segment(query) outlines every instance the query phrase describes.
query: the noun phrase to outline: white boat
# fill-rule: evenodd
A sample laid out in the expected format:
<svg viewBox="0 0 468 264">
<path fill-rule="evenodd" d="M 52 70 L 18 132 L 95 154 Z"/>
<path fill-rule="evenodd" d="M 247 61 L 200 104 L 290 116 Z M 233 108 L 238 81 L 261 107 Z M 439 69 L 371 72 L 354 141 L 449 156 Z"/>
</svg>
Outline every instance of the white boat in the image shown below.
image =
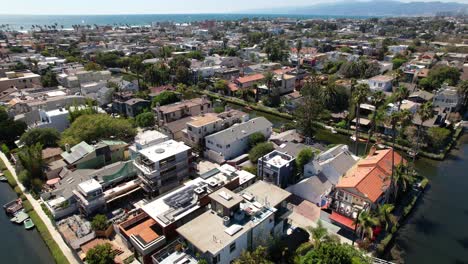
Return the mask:
<svg viewBox="0 0 468 264">
<path fill-rule="evenodd" d="M 11 219 L 11 223 L 12 222 L 19 224 L 23 223 L 25 220 L 29 218 L 29 215 L 25 212 L 23 211 L 25 210 L 22 210 L 15 214 L 15 216 Z"/>
</svg>

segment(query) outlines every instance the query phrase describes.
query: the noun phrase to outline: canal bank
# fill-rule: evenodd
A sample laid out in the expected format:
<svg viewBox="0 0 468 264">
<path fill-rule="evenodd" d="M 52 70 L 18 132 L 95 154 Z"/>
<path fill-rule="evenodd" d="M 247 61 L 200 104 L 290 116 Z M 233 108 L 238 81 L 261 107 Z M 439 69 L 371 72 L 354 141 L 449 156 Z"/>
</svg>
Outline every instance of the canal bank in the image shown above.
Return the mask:
<svg viewBox="0 0 468 264">
<path fill-rule="evenodd" d="M 22 224 L 18 225 L 11 223 L 9 218 L 3 211 L 0 216 L 0 233 L 2 237 L 2 242 L 0 248 L 1 263 L 18 264 L 22 263 L 35 264 L 47 264 L 54 263 L 54 260 L 42 238 L 36 229 L 30 230 L 25 230 Z M 16 194 L 7 183 L 0 183 L 0 202 L 2 205 L 12 200 L 18 198 Z"/>
<path fill-rule="evenodd" d="M 426 159 L 421 159 L 416 162 L 416 167 L 419 173 L 429 179 L 430 184 L 425 193 L 419 200 L 407 221 L 398 232 L 395 243 L 403 250 L 403 256 L 406 263 L 422 264 L 451 263 L 455 264 L 468 263 L 468 202 L 467 198 L 468 182 L 468 135 L 466 134 L 460 138 L 458 143 L 443 162 L 439 162 Z"/>
<path fill-rule="evenodd" d="M 395 243 L 403 250 L 403 258 L 406 263 L 425 264 L 439 263 L 468 264 L 468 200 L 466 196 L 468 189 L 468 134 L 464 133 L 459 139 L 457 143 L 449 153 L 444 161 L 437 161 L 424 158 L 416 160 L 415 166 L 419 174 L 429 179 L 429 185 L 424 193 L 419 199 L 406 221 L 396 235 Z M 329 130 L 321 129 L 316 133 L 316 139 L 326 144 L 346 144 L 352 147 L 354 143 L 347 136 L 340 134 L 332 134 Z M 257 111 L 249 111 L 240 106 L 233 104 L 229 104 L 230 107 L 248 112 L 251 117 L 263 116 L 270 120 L 276 129 L 290 120 Z M 360 144 L 358 152 L 363 153 L 364 144 Z"/>
</svg>

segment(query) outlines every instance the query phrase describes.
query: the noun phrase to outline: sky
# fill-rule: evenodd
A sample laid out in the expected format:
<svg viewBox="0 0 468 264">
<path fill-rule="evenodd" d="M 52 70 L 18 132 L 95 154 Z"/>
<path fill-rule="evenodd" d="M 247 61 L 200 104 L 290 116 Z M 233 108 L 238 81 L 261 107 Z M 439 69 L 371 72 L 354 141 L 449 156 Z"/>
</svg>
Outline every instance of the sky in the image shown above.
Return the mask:
<svg viewBox="0 0 468 264">
<path fill-rule="evenodd" d="M 306 6 L 321 3 L 337 2 L 339 0 L 235 0 L 0 0 L 0 14 L 39 14 L 41 15 L 52 14 L 62 15 L 71 14 L 161 14 L 204 13 L 233 13 L 246 10 L 264 9 L 282 7 Z M 444 2 L 455 2 L 468 3 L 468 0 L 441 0 Z"/>
</svg>

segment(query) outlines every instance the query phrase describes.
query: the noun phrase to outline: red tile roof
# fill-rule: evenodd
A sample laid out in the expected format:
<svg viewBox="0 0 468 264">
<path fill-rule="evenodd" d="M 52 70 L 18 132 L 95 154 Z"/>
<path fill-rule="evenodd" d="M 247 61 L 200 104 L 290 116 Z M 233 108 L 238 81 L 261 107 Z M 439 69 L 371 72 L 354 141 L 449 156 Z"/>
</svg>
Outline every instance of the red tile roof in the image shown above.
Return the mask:
<svg viewBox="0 0 468 264">
<path fill-rule="evenodd" d="M 238 78 L 237 81 L 242 84 L 250 82 L 259 81 L 264 79 L 264 75 L 262 74 L 253 74 L 255 75 L 250 75 Z"/>
<path fill-rule="evenodd" d="M 392 149 L 387 149 L 383 150 L 377 150 L 375 153 L 360 161 L 354 166 L 341 178 L 336 187 L 339 188 L 354 188 L 366 198 L 373 202 L 374 202 L 385 192 L 389 185 L 392 171 Z M 395 151 L 395 166 L 403 162 L 407 162 Z"/>
</svg>

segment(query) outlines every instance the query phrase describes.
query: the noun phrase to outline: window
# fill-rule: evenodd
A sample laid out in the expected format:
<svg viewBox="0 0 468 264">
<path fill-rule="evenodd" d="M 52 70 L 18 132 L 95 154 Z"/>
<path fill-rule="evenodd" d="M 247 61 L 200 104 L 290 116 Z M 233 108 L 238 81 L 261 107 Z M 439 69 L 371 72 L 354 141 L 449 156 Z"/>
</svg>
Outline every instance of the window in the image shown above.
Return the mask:
<svg viewBox="0 0 468 264">
<path fill-rule="evenodd" d="M 226 147 L 226 148 L 230 148 L 230 144 L 229 143 Z"/>
<path fill-rule="evenodd" d="M 212 258 L 212 263 L 215 264 L 219 262 L 220 262 L 220 255 L 219 254 L 215 256 Z"/>
<path fill-rule="evenodd" d="M 230 247 L 230 253 L 232 253 L 236 248 L 236 243 L 235 242 L 231 244 Z"/>
</svg>

